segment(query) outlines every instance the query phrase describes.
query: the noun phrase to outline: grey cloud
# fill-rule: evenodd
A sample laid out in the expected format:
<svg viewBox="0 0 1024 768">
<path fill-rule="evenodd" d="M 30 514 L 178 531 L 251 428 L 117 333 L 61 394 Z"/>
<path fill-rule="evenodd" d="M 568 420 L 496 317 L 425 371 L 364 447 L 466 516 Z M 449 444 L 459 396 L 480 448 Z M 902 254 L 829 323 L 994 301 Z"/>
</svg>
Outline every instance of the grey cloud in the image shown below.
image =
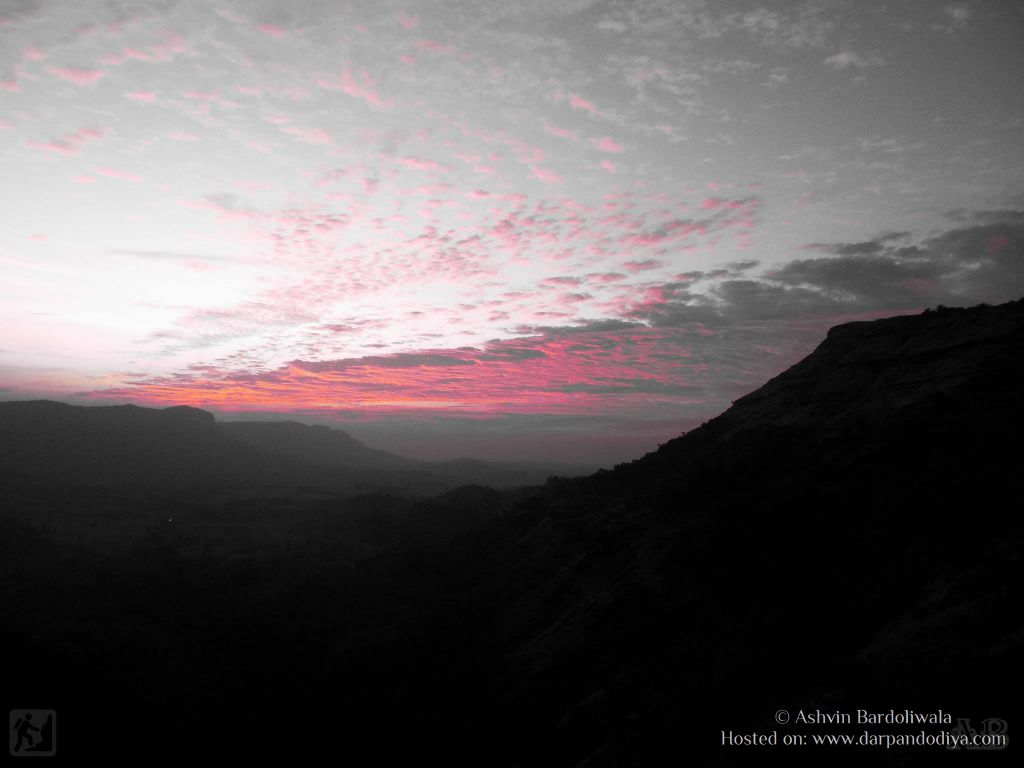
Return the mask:
<svg viewBox="0 0 1024 768">
<path fill-rule="evenodd" d="M 835 20 L 824 17 L 823 8 L 810 4 L 806 4 L 792 13 L 788 13 L 758 8 L 744 14 L 732 14 L 724 18 L 728 25 L 745 31 L 756 41 L 768 47 L 798 49 L 820 48 L 825 45 L 836 26 Z"/>
<path fill-rule="evenodd" d="M 438 353 L 399 353 L 392 355 L 370 356 L 318 362 L 300 361 L 293 361 L 292 365 L 306 370 L 315 371 L 346 370 L 344 369 L 373 366 L 396 368 L 466 366 L 475 364 L 474 360 L 464 358 L 453 352 L 449 353 L 442 352 Z"/>
<path fill-rule="evenodd" d="M 836 69 L 846 69 L 851 67 L 859 69 L 881 66 L 885 64 L 885 60 L 876 55 L 863 55 L 851 50 L 843 50 L 836 54 L 825 59 L 824 63 L 829 66 Z"/>
<path fill-rule="evenodd" d="M 747 271 L 756 267 L 760 264 L 760 260 L 746 260 L 744 261 L 737 261 L 726 263 L 724 266 L 733 272 L 738 272 L 736 273 Z"/>
<path fill-rule="evenodd" d="M 205 196 L 205 200 L 214 205 L 225 210 L 234 210 L 238 207 L 239 199 L 238 195 L 231 193 L 218 193 Z"/>
<path fill-rule="evenodd" d="M 705 276 L 705 272 L 698 270 L 694 270 L 676 275 L 677 279 L 688 281 L 695 281 L 703 279 Z"/>
<path fill-rule="evenodd" d="M 985 224 L 953 230 L 931 239 L 924 244 L 925 250 L 949 271 L 945 276 L 953 295 L 960 303 L 981 301 L 991 303 L 999 303 L 1021 297 L 1024 293 L 1024 219 L 1000 223 Z"/>
<path fill-rule="evenodd" d="M 31 15 L 41 8 L 38 0 L 2 0 L 0 3 L 0 17 L 12 19 Z"/>
<path fill-rule="evenodd" d="M 598 0 L 528 0 L 512 3 L 502 0 L 459 0 L 449 4 L 451 9 L 467 13 L 484 11 L 489 17 L 499 21 L 504 20 L 558 18 L 573 16 L 597 4 Z"/>
<path fill-rule="evenodd" d="M 1024 291 L 1024 223 L 1018 210 L 993 215 L 982 211 L 979 217 L 992 223 L 954 228 L 915 245 L 897 248 L 886 246 L 881 238 L 861 244 L 840 244 L 832 247 L 836 257 L 793 261 L 766 276 L 784 285 L 805 285 L 817 290 L 824 295 L 868 309 L 910 307 L 939 303 L 997 303 L 1018 298 Z"/>
<path fill-rule="evenodd" d="M 677 299 L 662 305 L 649 309 L 638 315 L 638 319 L 642 319 L 654 326 L 660 328 L 677 327 L 696 323 L 703 324 L 717 324 L 723 319 L 721 313 L 709 299 L 699 296 L 692 296 L 682 300 Z"/>
<path fill-rule="evenodd" d="M 542 350 L 529 347 L 518 347 L 512 346 L 498 342 L 488 347 L 486 352 L 476 355 L 477 359 L 481 361 L 517 361 L 531 359 L 544 358 L 548 355 Z"/>
<path fill-rule="evenodd" d="M 757 280 L 728 280 L 713 288 L 713 295 L 719 300 L 718 311 L 726 320 L 767 319 L 782 319 L 826 312 L 834 307 L 833 303 L 823 297 L 819 292 L 800 286 L 779 285 Z"/>
<path fill-rule="evenodd" d="M 832 252 L 840 256 L 849 256 L 874 254 L 880 252 L 884 247 L 882 243 L 878 241 L 864 241 L 864 242 L 841 244 L 836 244 L 831 247 Z"/>
<path fill-rule="evenodd" d="M 971 9 L 966 4 L 960 3 L 955 4 L 950 4 L 945 6 L 942 13 L 943 18 L 932 25 L 933 29 L 950 34 L 962 30 L 970 21 L 973 15 Z"/>
<path fill-rule="evenodd" d="M 550 337 L 561 337 L 580 334 L 609 332 L 624 330 L 631 330 L 643 327 L 643 323 L 618 319 L 586 320 L 571 326 L 520 326 L 515 329 L 517 334 L 526 335 L 544 335 Z"/>
<path fill-rule="evenodd" d="M 986 222 L 956 227 L 915 244 L 899 245 L 909 233 L 890 231 L 865 242 L 814 244 L 815 248 L 830 255 L 790 261 L 758 277 L 738 280 L 735 272 L 690 273 L 687 277 L 701 279 L 706 287 L 700 294 L 687 289 L 687 283 L 669 283 L 660 287 L 661 299 L 636 307 L 630 318 L 657 327 L 681 327 L 693 323 L 721 326 L 736 322 L 824 317 L 864 312 L 914 310 L 938 304 L 957 305 L 1006 302 L 1024 296 L 1024 211 L 964 213 L 962 220 L 980 219 Z"/>
<path fill-rule="evenodd" d="M 818 308 L 847 304 L 863 309 L 915 307 L 930 300 L 923 296 L 920 287 L 934 284 L 942 272 L 934 263 L 921 259 L 912 260 L 872 254 L 849 254 L 836 257 L 793 261 L 767 275 L 789 291 L 799 287 L 812 292 L 819 298 Z M 948 295 L 943 289 L 938 297 L 940 302 L 948 300 Z"/>
<path fill-rule="evenodd" d="M 905 232 L 892 232 L 879 235 L 869 240 L 855 243 L 811 243 L 807 247 L 841 256 L 867 255 L 879 253 L 886 248 L 886 244 L 892 241 L 905 239 L 911 233 Z"/>
<path fill-rule="evenodd" d="M 968 214 L 965 220 L 981 224 L 998 224 L 1017 223 L 1024 224 L 1024 210 L 1014 210 L 1004 209 L 1002 210 L 990 210 L 978 211 Z"/>
</svg>

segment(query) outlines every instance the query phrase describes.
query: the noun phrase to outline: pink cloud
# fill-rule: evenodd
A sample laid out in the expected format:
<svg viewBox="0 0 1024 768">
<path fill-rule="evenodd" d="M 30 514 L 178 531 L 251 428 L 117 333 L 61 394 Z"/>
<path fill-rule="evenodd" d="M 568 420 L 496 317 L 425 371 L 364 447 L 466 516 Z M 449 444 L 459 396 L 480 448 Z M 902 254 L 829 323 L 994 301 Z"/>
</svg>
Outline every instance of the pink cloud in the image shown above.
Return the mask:
<svg viewBox="0 0 1024 768">
<path fill-rule="evenodd" d="M 275 25 L 268 23 L 259 24 L 259 30 L 272 38 L 279 39 L 285 36 L 286 32 L 285 30 Z"/>
<path fill-rule="evenodd" d="M 103 71 L 92 69 L 84 69 L 72 67 L 50 67 L 48 71 L 66 81 L 81 86 L 93 85 L 101 79 L 104 75 Z"/>
<path fill-rule="evenodd" d="M 399 15 L 399 23 L 406 29 L 414 29 L 418 27 L 420 23 L 420 20 L 418 16 L 408 14 L 403 11 Z"/>
<path fill-rule="evenodd" d="M 47 59 L 47 54 L 37 47 L 28 47 L 23 51 L 23 55 L 26 59 L 34 61 L 41 61 Z"/>
<path fill-rule="evenodd" d="M 395 162 L 406 167 L 418 170 L 427 171 L 445 170 L 445 167 L 434 161 L 415 157 L 398 157 L 394 158 Z"/>
<path fill-rule="evenodd" d="M 537 166 L 531 166 L 531 170 L 534 176 L 545 183 L 560 184 L 563 182 L 563 178 L 553 171 Z"/>
<path fill-rule="evenodd" d="M 550 287 L 579 286 L 583 281 L 583 279 L 575 276 L 557 276 L 544 279 L 542 285 Z"/>
<path fill-rule="evenodd" d="M 592 298 L 591 294 L 575 292 L 563 293 L 557 299 L 557 304 L 568 307 L 574 307 L 578 304 L 586 301 Z"/>
<path fill-rule="evenodd" d="M 152 61 L 153 57 L 149 54 L 134 48 L 126 48 L 120 53 L 113 53 L 106 55 L 100 60 L 103 65 L 120 66 L 127 60 Z"/>
<path fill-rule="evenodd" d="M 706 210 L 714 210 L 721 209 L 734 210 L 742 208 L 747 203 L 737 200 L 727 200 L 717 197 L 707 197 L 702 203 L 701 207 Z"/>
<path fill-rule="evenodd" d="M 16 80 L 12 79 L 0 79 L 0 90 L 4 90 L 12 92 L 19 92 L 20 88 Z"/>
<path fill-rule="evenodd" d="M 628 261 L 623 264 L 623 267 L 628 271 L 633 273 L 655 269 L 663 266 L 663 262 L 653 259 L 646 259 L 648 260 L 636 261 Z"/>
<path fill-rule="evenodd" d="M 83 146 L 90 141 L 97 140 L 102 137 L 102 131 L 94 128 L 84 128 L 61 138 L 53 139 L 47 142 L 28 140 L 28 144 L 39 149 L 67 156 L 79 155 Z"/>
<path fill-rule="evenodd" d="M 313 128 L 288 127 L 283 129 L 286 133 L 296 136 L 301 140 L 308 143 L 332 144 L 332 139 L 329 133 L 323 129 Z"/>
<path fill-rule="evenodd" d="M 151 103 L 155 102 L 157 98 L 157 94 L 153 92 L 144 91 L 146 92 L 128 92 L 124 93 L 124 96 L 129 99 L 140 102 Z"/>
<path fill-rule="evenodd" d="M 131 173 L 108 167 L 104 167 L 97 170 L 97 174 L 105 177 L 136 182 L 142 181 L 142 177 Z"/>
<path fill-rule="evenodd" d="M 624 149 L 623 145 L 617 142 L 613 139 L 609 137 L 604 137 L 599 140 L 595 139 L 593 140 L 598 149 L 605 152 L 612 153 L 621 153 Z"/>
<path fill-rule="evenodd" d="M 455 46 L 443 44 L 433 40 L 424 39 L 416 42 L 415 47 L 422 51 L 443 54 L 449 54 L 455 52 Z"/>
<path fill-rule="evenodd" d="M 376 170 L 343 162 L 330 176 L 339 204 L 330 215 L 318 206 L 299 206 L 275 212 L 239 207 L 228 195 L 180 204 L 207 211 L 223 220 L 243 221 L 253 249 L 291 268 L 241 305 L 180 320 L 168 330 L 182 340 L 199 336 L 217 339 L 263 338 L 238 344 L 261 344 L 280 359 L 283 352 L 299 359 L 316 345 L 315 360 L 353 353 L 353 349 L 302 336 L 306 317 L 318 317 L 337 324 L 337 306 L 373 305 L 380 292 L 398 291 L 409 297 L 409 308 L 433 319 L 425 325 L 388 320 L 380 338 L 362 337 L 360 351 L 372 349 L 371 343 L 389 343 L 412 349 L 465 328 L 467 337 L 483 332 L 498 336 L 527 323 L 568 325 L 587 315 L 645 321 L 644 303 L 656 297 L 641 294 L 667 270 L 660 257 L 670 246 L 674 255 L 702 235 L 718 232 L 739 216 L 727 208 L 712 211 L 699 220 L 679 217 L 678 202 L 702 199 L 693 189 L 681 192 L 686 198 L 635 191 L 606 194 L 589 203 L 562 194 L 512 199 L 503 184 L 451 188 L 404 169 L 432 170 L 433 159 L 379 154 Z M 387 200 L 367 200 L 358 184 L 376 173 L 408 199 L 388 208 Z M 479 216 L 477 226 L 458 223 L 458 209 L 448 216 L 442 205 L 460 199 Z M 338 248 L 338 233 L 374 236 L 374 249 Z M 449 303 L 438 305 L 428 286 L 442 280 L 460 294 Z M 526 258 L 537 269 L 526 279 L 516 266 Z M 519 296 L 501 293 L 514 275 Z M 310 181 L 324 177 L 324 170 L 309 170 Z M 272 341 L 287 336 L 296 341 Z"/>
<path fill-rule="evenodd" d="M 562 128 L 548 124 L 545 127 L 546 132 L 563 138 L 574 139 L 578 136 L 577 132 L 570 129 Z"/>
<path fill-rule="evenodd" d="M 639 327 L 620 331 L 576 331 L 564 336 L 548 333 L 490 342 L 481 347 L 449 348 L 318 361 L 296 360 L 272 371 L 238 372 L 206 366 L 164 378 L 140 379 L 131 386 L 91 393 L 96 397 L 126 397 L 154 404 L 189 404 L 227 410 L 283 410 L 344 407 L 358 409 L 368 416 L 385 413 L 424 414 L 459 411 L 478 414 L 545 413 L 613 413 L 653 404 L 664 408 L 666 391 L 686 381 L 686 402 L 693 402 L 695 385 L 706 383 L 708 366 L 690 361 L 690 353 L 673 331 Z M 563 321 L 573 314 L 555 309 L 538 311 L 536 317 Z M 571 305 L 588 298 L 582 294 L 565 294 L 560 299 Z M 350 331 L 345 323 L 340 326 L 342 336 Z"/>
<path fill-rule="evenodd" d="M 617 167 L 615 163 L 609 160 L 604 160 L 601 162 L 601 166 L 607 173 L 614 173 L 617 171 Z"/>
<path fill-rule="evenodd" d="M 41 142 L 30 140 L 27 143 L 31 146 L 48 151 L 69 156 L 76 155 L 80 153 L 80 148 L 76 145 L 61 139 L 57 139 L 47 142 Z"/>
<path fill-rule="evenodd" d="M 182 35 L 176 32 L 168 31 L 161 42 L 149 48 L 150 51 L 155 58 L 161 61 L 167 61 L 172 60 L 178 55 L 188 52 L 189 48 L 187 41 Z"/>
<path fill-rule="evenodd" d="M 377 89 L 374 79 L 370 73 L 363 69 L 354 71 L 346 65 L 340 78 L 333 79 L 325 78 L 317 78 L 317 84 L 322 88 L 328 90 L 339 90 L 355 98 L 361 99 L 378 108 L 389 106 L 390 100 L 383 99 Z"/>
<path fill-rule="evenodd" d="M 588 281 L 604 284 L 618 282 L 626 279 L 626 276 L 620 273 L 611 272 L 613 273 L 593 273 L 587 276 Z"/>
<path fill-rule="evenodd" d="M 89 184 L 94 183 L 98 180 L 94 176 L 84 175 L 74 176 L 73 179 L 74 182 L 80 184 Z"/>
<path fill-rule="evenodd" d="M 600 115 L 600 112 L 595 105 L 576 94 L 573 94 L 570 98 L 569 104 L 571 108 L 586 111 L 596 116 Z"/>
</svg>

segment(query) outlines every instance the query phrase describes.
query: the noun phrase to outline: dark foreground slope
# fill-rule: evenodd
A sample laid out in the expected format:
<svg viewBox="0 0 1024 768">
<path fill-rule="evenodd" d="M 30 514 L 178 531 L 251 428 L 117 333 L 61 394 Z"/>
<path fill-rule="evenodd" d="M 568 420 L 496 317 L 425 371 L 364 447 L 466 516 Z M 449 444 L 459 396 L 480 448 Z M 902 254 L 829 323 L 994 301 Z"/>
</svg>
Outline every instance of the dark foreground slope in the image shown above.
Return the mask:
<svg viewBox="0 0 1024 768">
<path fill-rule="evenodd" d="M 3 520 L 0 637 L 12 660 L 4 703 L 57 708 L 65 760 L 93 754 L 112 764 L 415 764 L 600 766 L 692 764 L 929 765 L 1016 761 L 1023 630 L 1021 586 L 1024 302 L 840 326 L 812 355 L 711 422 L 636 462 L 585 479 L 559 480 L 517 496 L 472 487 L 422 503 L 392 499 L 222 501 L 184 510 L 171 527 L 124 509 L 82 507 L 97 535 L 69 536 L 26 515 Z M 1012 746 L 1002 751 L 951 752 L 940 747 L 722 747 L 722 733 L 891 734 L 956 730 L 958 717 L 980 731 L 986 718 L 1006 720 Z M 950 713 L 950 726 L 812 726 L 774 722 L 779 709 L 855 714 L 857 709 Z M 138 539 L 102 538 L 103 527 L 125 517 L 140 524 Z"/>
<path fill-rule="evenodd" d="M 1017 716 L 1023 639 L 1020 500 L 1024 497 L 1024 302 L 999 307 L 942 311 L 837 327 L 811 356 L 737 403 L 722 416 L 632 464 L 585 480 L 553 484 L 519 513 L 522 535 L 500 567 L 506 571 L 525 561 L 536 564 L 530 579 L 503 583 L 499 602 L 515 607 L 504 624 L 516 666 L 510 687 L 545 714 L 533 746 L 565 763 L 615 764 L 644 758 L 656 764 L 676 749 L 727 763 L 739 756 L 714 742 L 722 730 L 769 732 L 776 709 L 945 711 L 974 720 Z M 853 751 L 852 764 L 934 764 L 934 749 L 883 755 Z"/>
</svg>

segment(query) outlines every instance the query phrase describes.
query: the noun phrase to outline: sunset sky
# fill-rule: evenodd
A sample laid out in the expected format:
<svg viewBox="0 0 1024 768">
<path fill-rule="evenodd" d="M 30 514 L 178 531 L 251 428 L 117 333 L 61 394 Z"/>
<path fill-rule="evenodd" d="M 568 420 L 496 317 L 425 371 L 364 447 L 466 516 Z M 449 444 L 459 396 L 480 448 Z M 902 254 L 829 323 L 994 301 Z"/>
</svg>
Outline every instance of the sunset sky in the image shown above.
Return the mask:
<svg viewBox="0 0 1024 768">
<path fill-rule="evenodd" d="M 681 0 L 450 0 L 445 2 L 0 0 L 0 397 L 45 397 L 79 403 L 191 404 L 227 417 L 280 415 L 339 426 L 374 446 L 423 457 L 553 458 L 609 463 L 633 458 L 712 416 L 813 349 L 831 324 L 935 307 L 1004 302 L 1024 296 L 1024 2 L 705 2 Z"/>
</svg>

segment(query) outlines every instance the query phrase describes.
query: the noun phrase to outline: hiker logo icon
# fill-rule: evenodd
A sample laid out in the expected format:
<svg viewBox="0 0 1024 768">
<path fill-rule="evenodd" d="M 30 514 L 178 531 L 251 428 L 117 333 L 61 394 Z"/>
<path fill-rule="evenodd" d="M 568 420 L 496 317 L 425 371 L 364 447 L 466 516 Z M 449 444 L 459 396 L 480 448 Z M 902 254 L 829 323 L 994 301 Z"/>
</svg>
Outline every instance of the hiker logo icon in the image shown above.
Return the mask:
<svg viewBox="0 0 1024 768">
<path fill-rule="evenodd" d="M 15 756 L 53 756 L 56 751 L 56 714 L 54 710 L 40 709 L 21 709 L 10 711 L 10 755 Z"/>
</svg>

